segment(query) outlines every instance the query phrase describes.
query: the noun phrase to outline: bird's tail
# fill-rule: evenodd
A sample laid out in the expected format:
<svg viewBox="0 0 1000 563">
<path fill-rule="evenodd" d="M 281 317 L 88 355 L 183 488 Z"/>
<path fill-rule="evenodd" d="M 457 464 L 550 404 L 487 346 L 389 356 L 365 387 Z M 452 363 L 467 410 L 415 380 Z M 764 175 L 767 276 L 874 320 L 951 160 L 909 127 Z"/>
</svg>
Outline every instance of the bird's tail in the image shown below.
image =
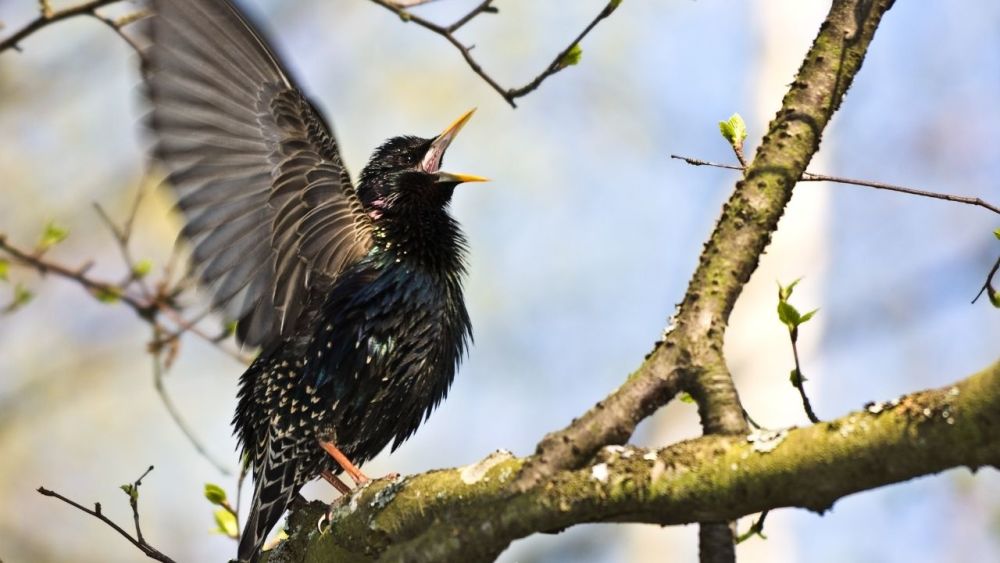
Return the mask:
<svg viewBox="0 0 1000 563">
<path fill-rule="evenodd" d="M 298 463 L 294 456 L 294 442 L 287 439 L 274 439 L 272 435 L 266 446 L 267 450 L 262 466 L 255 471 L 255 489 L 250 513 L 242 532 L 238 552 L 238 558 L 240 562 L 257 563 L 269 532 L 278 521 L 302 485 Z"/>
</svg>

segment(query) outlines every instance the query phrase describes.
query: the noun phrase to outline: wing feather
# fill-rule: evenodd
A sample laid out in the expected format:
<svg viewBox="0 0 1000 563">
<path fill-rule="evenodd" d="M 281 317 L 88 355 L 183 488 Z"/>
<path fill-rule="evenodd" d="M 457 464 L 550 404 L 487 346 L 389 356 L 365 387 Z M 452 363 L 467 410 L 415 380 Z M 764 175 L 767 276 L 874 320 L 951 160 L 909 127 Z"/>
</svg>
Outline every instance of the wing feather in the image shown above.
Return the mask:
<svg viewBox="0 0 1000 563">
<path fill-rule="evenodd" d="M 339 274 L 366 253 L 371 245 L 371 223 L 352 186 L 330 129 L 291 79 L 272 50 L 246 17 L 228 0 L 152 0 L 154 15 L 146 23 L 150 45 L 146 53 L 146 89 L 152 108 L 148 123 L 155 136 L 154 155 L 167 171 L 167 179 L 178 195 L 178 206 L 187 220 L 181 234 L 193 244 L 193 271 L 211 292 L 213 305 L 238 322 L 237 337 L 248 346 L 265 346 L 295 331 L 308 300 L 329 287 Z"/>
</svg>

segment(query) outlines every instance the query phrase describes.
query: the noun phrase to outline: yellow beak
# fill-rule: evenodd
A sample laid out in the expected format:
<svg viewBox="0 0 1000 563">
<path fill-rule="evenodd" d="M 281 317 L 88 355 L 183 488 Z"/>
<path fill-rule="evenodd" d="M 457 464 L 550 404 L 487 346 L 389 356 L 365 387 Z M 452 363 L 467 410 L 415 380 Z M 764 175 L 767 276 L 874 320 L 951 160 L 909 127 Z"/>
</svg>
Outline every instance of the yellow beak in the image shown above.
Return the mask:
<svg viewBox="0 0 1000 563">
<path fill-rule="evenodd" d="M 424 158 L 423 163 L 424 170 L 437 176 L 439 182 L 459 183 L 478 182 L 490 181 L 485 177 L 469 174 L 444 172 L 439 170 L 440 163 L 444 153 L 458 134 L 477 110 L 473 108 L 454 121 L 440 134 L 433 141 Z"/>
</svg>

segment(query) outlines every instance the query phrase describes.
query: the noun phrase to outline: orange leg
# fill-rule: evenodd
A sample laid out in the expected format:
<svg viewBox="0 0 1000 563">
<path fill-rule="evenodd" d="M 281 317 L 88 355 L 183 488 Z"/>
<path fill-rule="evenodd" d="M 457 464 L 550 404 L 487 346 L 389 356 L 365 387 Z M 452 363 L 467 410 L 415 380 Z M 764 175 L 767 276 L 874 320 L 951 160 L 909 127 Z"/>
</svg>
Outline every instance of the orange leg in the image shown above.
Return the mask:
<svg viewBox="0 0 1000 563">
<path fill-rule="evenodd" d="M 325 442 L 321 441 L 320 445 L 340 466 L 351 478 L 359 486 L 367 483 L 371 480 L 366 476 L 331 442 Z"/>
<path fill-rule="evenodd" d="M 351 488 L 329 470 L 322 470 L 321 476 L 331 485 L 343 495 L 347 495 L 351 493 Z"/>
</svg>

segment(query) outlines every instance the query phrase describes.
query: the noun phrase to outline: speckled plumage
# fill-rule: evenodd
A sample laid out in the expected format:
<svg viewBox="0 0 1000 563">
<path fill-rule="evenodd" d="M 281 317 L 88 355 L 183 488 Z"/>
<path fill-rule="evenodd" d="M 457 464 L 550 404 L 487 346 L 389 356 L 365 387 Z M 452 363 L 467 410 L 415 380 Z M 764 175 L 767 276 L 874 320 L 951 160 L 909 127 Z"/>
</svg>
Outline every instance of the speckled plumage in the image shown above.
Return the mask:
<svg viewBox="0 0 1000 563">
<path fill-rule="evenodd" d="M 454 223 L 440 207 L 440 217 L 424 219 L 424 226 L 438 221 L 447 234 L 441 239 L 408 239 L 386 234 L 370 253 L 341 275 L 315 316 L 294 335 L 262 354 L 242 377 L 239 404 L 234 421 L 246 454 L 253 460 L 256 491 L 252 515 L 245 528 L 266 531 L 274 525 L 300 487 L 327 469 L 339 473 L 339 467 L 317 444 L 318 440 L 332 442 L 355 464 L 364 463 L 392 442 L 393 449 L 407 439 L 445 396 L 472 331 L 462 299 L 461 274 L 462 239 Z M 392 212 L 382 216 L 378 223 L 394 221 Z"/>
<path fill-rule="evenodd" d="M 472 334 L 462 295 L 464 237 L 447 210 L 456 184 L 483 179 L 439 171 L 443 154 L 471 111 L 436 138 L 395 137 L 376 149 L 354 189 L 329 127 L 290 77 L 261 34 L 229 0 L 152 0 L 153 15 L 145 28 L 150 44 L 143 57 L 155 157 L 167 172 L 186 220 L 183 235 L 192 243 L 194 272 L 211 293 L 214 306 L 238 321 L 237 340 L 262 351 L 242 377 L 234 426 L 251 467 L 256 490 L 238 550 L 241 561 L 256 562 L 265 539 L 301 486 L 326 471 L 338 473 L 340 468 L 320 445 L 329 442 L 356 464 L 364 463 L 392 442 L 394 448 L 407 439 L 445 396 Z"/>
</svg>

